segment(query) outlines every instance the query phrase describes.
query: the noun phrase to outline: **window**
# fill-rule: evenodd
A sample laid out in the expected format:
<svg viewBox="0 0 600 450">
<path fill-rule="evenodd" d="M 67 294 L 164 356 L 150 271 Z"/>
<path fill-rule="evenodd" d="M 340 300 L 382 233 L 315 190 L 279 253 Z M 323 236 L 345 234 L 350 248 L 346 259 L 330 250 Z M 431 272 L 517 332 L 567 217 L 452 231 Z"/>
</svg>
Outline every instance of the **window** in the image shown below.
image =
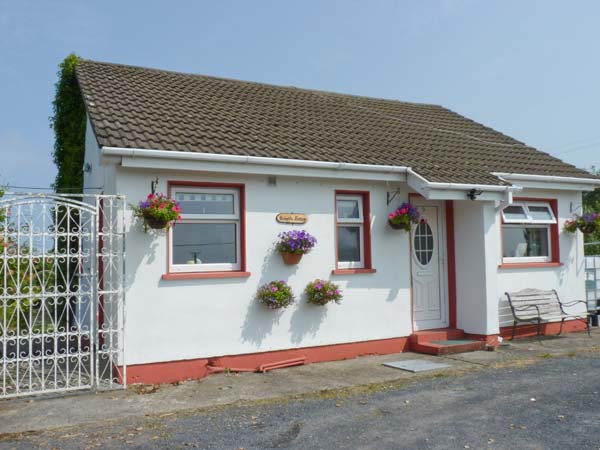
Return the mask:
<svg viewBox="0 0 600 450">
<path fill-rule="evenodd" d="M 181 214 L 182 218 L 170 231 L 170 272 L 201 272 L 238 271 L 242 269 L 241 258 L 241 233 L 240 188 L 220 188 L 175 186 L 172 190 L 171 195 L 180 205 L 182 209 Z"/>
<path fill-rule="evenodd" d="M 557 221 L 551 204 L 547 202 L 518 202 L 504 208 L 502 212 L 503 223 L 502 228 L 503 262 L 508 263 L 523 263 L 550 262 L 558 259 L 558 250 L 553 243 L 552 234 L 557 232 Z"/>
<path fill-rule="evenodd" d="M 336 193 L 337 261 L 337 269 L 370 269 L 371 265 L 370 248 L 370 233 L 368 193 Z"/>
<path fill-rule="evenodd" d="M 421 222 L 416 225 L 413 240 L 413 248 L 417 261 L 423 266 L 427 266 L 430 262 L 433 256 L 434 250 L 434 236 L 431 228 L 427 222 Z"/>
</svg>

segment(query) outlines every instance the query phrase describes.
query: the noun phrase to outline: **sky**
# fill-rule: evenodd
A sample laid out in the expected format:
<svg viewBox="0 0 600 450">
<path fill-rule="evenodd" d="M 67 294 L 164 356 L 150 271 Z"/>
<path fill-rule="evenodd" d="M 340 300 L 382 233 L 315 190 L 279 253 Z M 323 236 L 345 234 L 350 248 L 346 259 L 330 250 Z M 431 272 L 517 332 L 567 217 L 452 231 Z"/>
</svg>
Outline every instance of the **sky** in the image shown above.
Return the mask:
<svg viewBox="0 0 600 450">
<path fill-rule="evenodd" d="M 54 137 L 49 125 L 58 63 L 71 52 L 90 59 L 399 100 L 440 104 L 582 168 L 600 167 L 600 25 L 600 3 L 596 0 L 561 1 L 547 0 L 437 0 L 355 1 L 351 0 L 253 1 L 54 0 L 50 1 L 0 0 L 0 185 L 48 188 L 57 174 L 52 159 Z"/>
</svg>

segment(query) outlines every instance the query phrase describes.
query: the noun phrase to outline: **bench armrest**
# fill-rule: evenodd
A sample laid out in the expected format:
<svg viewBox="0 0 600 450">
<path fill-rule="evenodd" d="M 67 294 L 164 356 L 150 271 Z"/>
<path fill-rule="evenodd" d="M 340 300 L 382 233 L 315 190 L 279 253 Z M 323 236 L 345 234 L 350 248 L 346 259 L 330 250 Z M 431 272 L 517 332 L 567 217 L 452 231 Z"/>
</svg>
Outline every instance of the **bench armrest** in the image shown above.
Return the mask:
<svg viewBox="0 0 600 450">
<path fill-rule="evenodd" d="M 562 302 L 560 303 L 564 306 L 572 306 L 578 303 L 584 303 L 587 307 L 587 302 L 582 300 L 576 300 L 574 301 L 566 302 Z"/>
</svg>

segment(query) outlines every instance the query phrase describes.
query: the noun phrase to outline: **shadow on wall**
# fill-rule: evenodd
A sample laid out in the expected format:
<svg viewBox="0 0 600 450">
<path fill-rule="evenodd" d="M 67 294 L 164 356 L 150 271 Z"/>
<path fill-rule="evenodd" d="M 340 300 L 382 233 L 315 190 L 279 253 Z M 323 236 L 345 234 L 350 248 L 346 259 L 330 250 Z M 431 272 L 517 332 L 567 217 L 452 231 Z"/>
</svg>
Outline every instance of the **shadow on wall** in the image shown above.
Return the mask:
<svg viewBox="0 0 600 450">
<path fill-rule="evenodd" d="M 290 325 L 291 341 L 295 344 L 300 344 L 307 336 L 314 337 L 327 316 L 328 308 L 338 306 L 336 305 L 318 305 L 308 304 L 302 294 L 291 318 Z"/>
<path fill-rule="evenodd" d="M 274 326 L 279 323 L 281 317 L 285 312 L 282 310 L 270 310 L 258 301 L 255 296 L 255 292 L 251 292 L 248 307 L 242 328 L 241 335 L 243 341 L 251 343 L 258 347 L 271 332 Z M 289 276 L 297 270 L 297 266 L 283 266 L 278 259 L 282 258 L 273 245 L 266 253 L 260 270 L 261 276 L 258 284 L 260 286 L 274 280 L 288 280 Z M 293 308 L 298 307 L 298 301 L 301 300 L 297 298 L 295 304 L 291 306 Z"/>
<path fill-rule="evenodd" d="M 142 248 L 147 249 L 144 251 L 129 251 L 127 254 L 126 269 L 127 267 L 124 283 L 124 289 L 126 293 L 134 283 L 138 271 L 144 270 L 144 266 L 150 266 L 156 261 L 156 252 L 158 245 L 158 240 L 161 236 L 160 231 L 154 231 L 144 232 L 143 226 L 140 221 L 135 219 L 126 231 L 126 235 L 127 245 L 133 248 L 141 249 Z"/>
</svg>

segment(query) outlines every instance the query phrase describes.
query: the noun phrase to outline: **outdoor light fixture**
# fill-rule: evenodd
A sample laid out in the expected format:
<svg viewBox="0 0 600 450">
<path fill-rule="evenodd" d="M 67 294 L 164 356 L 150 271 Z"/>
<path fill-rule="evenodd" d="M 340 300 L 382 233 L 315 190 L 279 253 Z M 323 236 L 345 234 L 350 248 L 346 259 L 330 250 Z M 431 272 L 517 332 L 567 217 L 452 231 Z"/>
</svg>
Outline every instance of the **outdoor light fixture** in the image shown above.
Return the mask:
<svg viewBox="0 0 600 450">
<path fill-rule="evenodd" d="M 476 198 L 482 194 L 484 192 L 481 190 L 477 189 L 473 188 L 475 189 L 471 189 L 467 194 L 467 197 L 471 200 L 473 201 L 477 199 Z"/>
</svg>

